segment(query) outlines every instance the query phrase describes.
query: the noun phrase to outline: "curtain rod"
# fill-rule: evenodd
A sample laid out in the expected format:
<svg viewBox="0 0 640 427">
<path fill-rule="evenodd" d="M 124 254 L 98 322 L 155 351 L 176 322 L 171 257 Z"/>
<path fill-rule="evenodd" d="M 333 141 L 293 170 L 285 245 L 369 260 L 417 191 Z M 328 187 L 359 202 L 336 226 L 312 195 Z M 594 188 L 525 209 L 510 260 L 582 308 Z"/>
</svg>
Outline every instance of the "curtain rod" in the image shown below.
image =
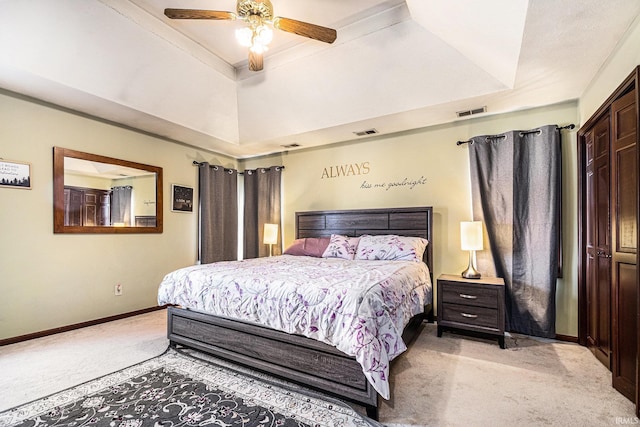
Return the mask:
<svg viewBox="0 0 640 427">
<path fill-rule="evenodd" d="M 572 124 L 570 124 L 565 126 L 559 127 L 557 127 L 557 130 L 570 129 L 574 129 L 576 125 Z M 536 133 L 540 131 L 539 129 L 533 129 L 535 130 L 527 131 L 523 131 L 519 133 L 522 135 Z M 492 135 L 485 137 L 488 139 L 494 139 L 503 138 L 506 136 L 502 135 Z M 468 141 L 457 141 L 456 145 L 461 145 L 466 144 L 471 142 L 471 140 L 466 140 Z"/>
<path fill-rule="evenodd" d="M 207 162 L 200 162 L 194 161 L 191 163 L 195 166 L 199 166 L 198 167 L 203 165 Z M 278 170 L 284 170 L 286 166 L 273 166 Z M 258 168 L 254 170 L 256 170 L 261 169 L 265 171 L 270 171 L 271 167 L 267 168 Z M 224 171 L 232 171 L 235 169 L 224 168 Z M 217 168 L 221 166 L 214 165 L 210 165 L 210 167 L 211 167 Z M 239 175 L 244 175 L 244 172 L 238 172 Z"/>
</svg>

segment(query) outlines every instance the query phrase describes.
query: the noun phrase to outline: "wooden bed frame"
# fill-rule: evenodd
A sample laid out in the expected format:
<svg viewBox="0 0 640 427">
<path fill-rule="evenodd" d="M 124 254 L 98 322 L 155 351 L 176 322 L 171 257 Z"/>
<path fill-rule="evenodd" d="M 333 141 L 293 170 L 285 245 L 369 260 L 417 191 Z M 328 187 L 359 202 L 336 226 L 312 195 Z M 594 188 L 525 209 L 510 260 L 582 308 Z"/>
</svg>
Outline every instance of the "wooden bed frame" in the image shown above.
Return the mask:
<svg viewBox="0 0 640 427">
<path fill-rule="evenodd" d="M 378 394 L 365 377 L 359 364 L 354 357 L 348 356 L 330 345 L 298 335 L 289 334 L 258 325 L 175 307 L 168 307 L 168 337 L 172 346 L 183 345 L 298 383 L 364 406 L 371 418 L 378 420 Z M 422 237 L 430 241 L 423 258 L 433 276 L 432 207 L 411 208 L 402 208 L 301 212 L 296 213 L 296 238 L 329 236 L 333 234 L 356 236 L 367 234 L 375 235 L 388 234 Z M 433 321 L 433 303 L 425 306 L 425 312 L 412 318 L 403 333 L 403 339 L 407 345 L 419 334 L 423 320 Z"/>
</svg>

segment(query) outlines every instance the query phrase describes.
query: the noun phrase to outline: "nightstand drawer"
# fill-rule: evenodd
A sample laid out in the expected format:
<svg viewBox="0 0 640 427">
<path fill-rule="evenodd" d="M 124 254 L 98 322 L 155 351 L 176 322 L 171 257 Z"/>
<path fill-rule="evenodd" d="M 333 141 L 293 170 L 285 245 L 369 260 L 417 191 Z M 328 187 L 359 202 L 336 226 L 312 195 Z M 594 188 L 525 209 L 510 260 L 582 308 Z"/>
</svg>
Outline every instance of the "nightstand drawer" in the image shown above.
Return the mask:
<svg viewBox="0 0 640 427">
<path fill-rule="evenodd" d="M 498 289 L 493 287 L 469 285 L 457 283 L 444 282 L 442 288 L 443 293 L 442 298 L 443 303 L 449 303 L 476 306 L 497 309 L 499 300 L 498 297 Z"/>
<path fill-rule="evenodd" d="M 440 321 L 440 315 L 443 322 L 453 322 L 470 326 L 484 327 L 487 328 L 500 329 L 500 326 L 498 316 L 498 310 L 489 308 L 474 306 L 445 303 L 442 306 L 442 312 L 438 314 Z"/>
</svg>

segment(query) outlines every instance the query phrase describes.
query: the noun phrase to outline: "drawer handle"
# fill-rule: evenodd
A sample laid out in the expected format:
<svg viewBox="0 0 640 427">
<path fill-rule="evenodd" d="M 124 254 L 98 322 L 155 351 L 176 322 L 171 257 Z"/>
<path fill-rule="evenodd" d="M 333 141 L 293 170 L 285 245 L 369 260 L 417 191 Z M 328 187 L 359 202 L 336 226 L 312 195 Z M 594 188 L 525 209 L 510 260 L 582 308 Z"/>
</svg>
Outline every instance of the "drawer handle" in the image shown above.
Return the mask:
<svg viewBox="0 0 640 427">
<path fill-rule="evenodd" d="M 466 299 L 477 299 L 477 296 L 465 294 L 459 294 L 460 297 Z"/>
<path fill-rule="evenodd" d="M 477 318 L 478 316 L 476 315 L 464 313 L 460 313 L 463 317 L 468 318 Z"/>
</svg>

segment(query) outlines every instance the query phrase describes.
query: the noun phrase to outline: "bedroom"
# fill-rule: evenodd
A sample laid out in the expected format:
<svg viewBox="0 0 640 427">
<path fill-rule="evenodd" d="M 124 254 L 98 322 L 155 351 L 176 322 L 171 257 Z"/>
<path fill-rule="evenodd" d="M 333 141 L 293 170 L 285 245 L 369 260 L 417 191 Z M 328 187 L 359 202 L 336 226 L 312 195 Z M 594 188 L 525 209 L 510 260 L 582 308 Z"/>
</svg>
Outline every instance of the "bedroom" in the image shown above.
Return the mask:
<svg viewBox="0 0 640 427">
<path fill-rule="evenodd" d="M 459 248 L 459 222 L 470 218 L 470 196 L 467 149 L 454 143 L 472 136 L 555 123 L 562 124 L 575 123 L 578 129 L 640 62 L 640 24 L 636 18 L 606 56 L 601 58 L 589 83 L 571 99 L 536 103 L 538 107 L 427 126 L 361 140 L 356 138 L 339 144 L 296 150 L 265 157 L 238 159 L 209 150 L 196 148 L 98 120 L 19 95 L 4 80 L 13 70 L 6 64 L 0 97 L 2 124 L 0 128 L 0 158 L 32 163 L 32 190 L 0 189 L 0 231 L 3 243 L 10 242 L 10 248 L 0 259 L 4 297 L 0 317 L 0 339 L 12 338 L 153 307 L 158 284 L 166 272 L 195 262 L 197 255 L 197 215 L 171 212 L 165 202 L 164 233 L 157 235 L 53 235 L 52 230 L 52 146 L 60 146 L 163 167 L 165 200 L 172 182 L 197 188 L 197 176 L 191 162 L 195 160 L 241 169 L 282 163 L 287 168 L 283 176 L 284 200 L 283 219 L 285 244 L 293 240 L 293 217 L 295 212 L 307 210 L 429 205 L 434 207 L 434 277 L 447 272 L 455 273 L 465 266 L 467 254 Z M 557 333 L 569 337 L 578 335 L 577 271 L 576 156 L 576 131 L 565 133 L 564 156 L 565 162 L 564 213 L 566 273 L 558 282 L 557 305 Z M 332 177 L 323 173 L 335 166 L 365 163 L 369 166 L 366 174 Z M 420 181 L 413 189 L 396 187 L 387 190 L 363 185 L 400 182 L 405 179 Z M 123 296 L 114 296 L 114 286 L 122 283 Z M 32 80 L 24 84 L 36 88 L 40 82 Z M 573 62 L 570 57 L 565 62 L 568 68 Z M 284 123 L 294 129 L 297 123 Z"/>
</svg>

